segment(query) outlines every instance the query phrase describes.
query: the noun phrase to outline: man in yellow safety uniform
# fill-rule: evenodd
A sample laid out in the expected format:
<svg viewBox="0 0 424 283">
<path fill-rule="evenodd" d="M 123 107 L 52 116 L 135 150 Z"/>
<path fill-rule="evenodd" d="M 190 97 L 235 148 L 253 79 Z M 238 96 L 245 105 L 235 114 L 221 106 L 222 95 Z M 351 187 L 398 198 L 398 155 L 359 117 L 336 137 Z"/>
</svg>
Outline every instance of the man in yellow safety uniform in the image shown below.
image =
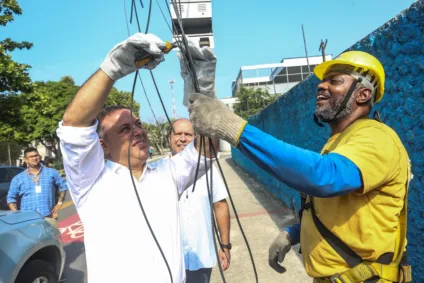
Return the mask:
<svg viewBox="0 0 424 283">
<path fill-rule="evenodd" d="M 317 282 L 411 282 L 411 268 L 406 262 L 406 230 L 407 190 L 411 174 L 408 154 L 397 134 L 389 127 L 377 119 L 369 119 L 373 105 L 383 99 L 385 76 L 383 66 L 373 55 L 359 51 L 350 51 L 342 54 L 336 59 L 322 63 L 314 69 L 315 75 L 322 81 L 317 88 L 315 118 L 327 123 L 332 131 L 320 154 L 287 144 L 257 129 L 235 114 L 219 101 L 199 94 L 191 95 L 190 116 L 196 132 L 206 136 L 227 140 L 260 167 L 305 196 L 301 224 L 289 227 L 276 238 L 269 250 L 269 264 L 282 273 L 280 264 L 292 246 L 300 241 L 306 271 Z"/>
</svg>

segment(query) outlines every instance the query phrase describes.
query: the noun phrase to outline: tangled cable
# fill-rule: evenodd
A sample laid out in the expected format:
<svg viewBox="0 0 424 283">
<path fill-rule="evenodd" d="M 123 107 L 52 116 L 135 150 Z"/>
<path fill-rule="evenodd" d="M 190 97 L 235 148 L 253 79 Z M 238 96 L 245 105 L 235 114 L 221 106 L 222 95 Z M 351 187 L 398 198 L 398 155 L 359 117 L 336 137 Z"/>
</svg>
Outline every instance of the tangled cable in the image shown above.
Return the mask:
<svg viewBox="0 0 424 283">
<path fill-rule="evenodd" d="M 176 0 L 170 0 L 175 12 L 181 34 L 181 39 L 174 33 L 169 24 L 158 0 L 155 0 L 167 25 L 173 35 L 174 41 L 178 43 L 183 59 L 182 61 L 188 72 L 196 92 L 200 93 L 200 89 L 195 70 L 193 59 L 190 53 L 187 40 L 182 23 L 182 18 L 180 13 L 181 9 L 181 4 L 179 0 L 180 9 L 177 9 L 177 4 Z M 130 153 L 134 129 L 132 120 L 134 97 L 136 83 L 138 78 L 142 84 L 143 90 L 153 115 L 156 121 L 157 125 L 159 125 L 149 100 L 140 75 L 138 71 L 136 71 L 133 84 L 131 97 L 130 116 L 131 133 L 128 151 L 128 163 L 133 186 L 141 209 L 146 222 L 152 236 L 160 252 L 167 267 L 171 281 L 173 283 L 173 279 L 171 270 L 167 260 L 148 220 L 138 193 L 135 184 L 131 168 L 130 157 Z M 201 136 L 198 160 L 192 192 L 194 192 L 196 185 L 202 150 L 204 151 L 206 186 L 207 184 L 208 194 L 211 212 L 211 225 L 222 250 L 222 243 L 216 225 L 216 220 L 213 211 L 213 199 L 212 201 L 213 192 L 212 165 L 213 159 L 210 157 L 210 180 L 208 180 L 208 172 L 206 148 L 206 140 L 204 136 Z M 252 253 L 248 241 L 241 224 L 230 192 L 218 158 L 216 158 L 216 161 L 227 191 L 237 222 L 247 247 L 255 276 L 256 282 L 258 282 L 258 276 Z M 151 77 L 166 117 L 172 131 L 175 132 L 165 107 L 153 73 L 154 72 L 150 71 Z M 135 0 L 131 0 L 131 8 L 130 23 L 132 23 L 133 13 L 135 15 L 139 33 L 141 31 L 137 8 Z M 147 34 L 149 29 L 152 9 L 152 0 L 150 0 L 145 32 Z M 217 152 L 215 149 L 211 138 L 209 138 L 209 153 L 217 157 Z M 124 1 L 125 15 L 127 27 L 128 35 L 130 35 L 128 23 L 126 6 Z M 224 283 L 226 282 L 221 265 L 218 264 L 221 276 Z M 213 241 L 218 262 L 219 258 L 218 249 L 215 241 Z M 172 19 L 170 7 L 167 0 L 164 2 Z M 172 26 L 176 32 L 178 28 L 172 20 Z M 142 1 L 140 0 L 141 7 L 144 8 Z"/>
</svg>

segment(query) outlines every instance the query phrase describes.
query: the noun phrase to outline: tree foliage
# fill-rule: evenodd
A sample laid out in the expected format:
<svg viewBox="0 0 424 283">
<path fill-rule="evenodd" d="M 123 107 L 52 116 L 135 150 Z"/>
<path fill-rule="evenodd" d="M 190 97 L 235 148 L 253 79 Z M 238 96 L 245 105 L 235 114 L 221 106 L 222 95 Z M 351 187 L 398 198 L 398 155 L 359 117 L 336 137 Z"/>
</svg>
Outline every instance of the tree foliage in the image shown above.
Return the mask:
<svg viewBox="0 0 424 283">
<path fill-rule="evenodd" d="M 16 50 L 29 49 L 34 45 L 26 41 L 20 42 L 13 41 L 10 37 L 5 39 L 0 39 L 0 94 L 6 94 L 11 92 L 30 91 L 31 87 L 31 80 L 28 72 L 30 65 L 19 63 L 13 60 L 10 53 Z M 14 16 L 22 14 L 22 11 L 16 0 L 4 0 L 0 2 L 0 25 L 4 27 L 9 23 L 10 23 L 14 20 Z"/>
<path fill-rule="evenodd" d="M 106 102 L 105 106 L 118 105 L 120 105 L 130 107 L 131 105 L 131 94 L 130 92 L 120 91 L 114 87 L 113 86 Z M 134 101 L 133 108 L 133 112 L 137 117 L 139 114 L 140 109 L 140 105 L 138 102 Z"/>
<path fill-rule="evenodd" d="M 266 90 L 259 88 L 241 88 L 237 94 L 238 102 L 234 106 L 234 112 L 242 118 L 246 119 L 262 110 L 267 106 L 275 101 L 278 96 L 277 94 L 271 94 Z"/>
<path fill-rule="evenodd" d="M 163 119 L 158 119 L 161 120 L 157 124 L 153 124 L 143 123 L 143 126 L 146 130 L 148 134 L 150 145 L 156 148 L 161 154 L 165 154 L 165 152 L 168 147 L 168 143 L 167 136 L 170 129 L 170 126 L 168 122 Z"/>
<path fill-rule="evenodd" d="M 59 140 L 56 133 L 59 121 L 61 121 L 68 105 L 80 87 L 75 85 L 74 81 L 70 76 L 65 76 L 58 82 L 49 81 L 47 82 L 35 82 L 31 92 L 2 96 L 0 98 L 4 100 L 4 105 L 10 105 L 10 109 L 14 109 L 14 113 L 9 110 L 5 110 L 11 119 L 6 123 L 0 123 L 0 140 L 6 141 L 13 140 L 20 144 L 28 145 L 33 142 L 40 143 L 54 153 L 56 157 L 60 158 Z M 120 104 L 126 106 L 130 106 L 131 93 L 119 91 L 115 88 L 113 88 L 108 98 L 106 105 Z M 139 103 L 134 102 L 133 112 L 138 114 L 140 107 Z M 1 113 L 5 109 L 0 109 Z"/>
</svg>

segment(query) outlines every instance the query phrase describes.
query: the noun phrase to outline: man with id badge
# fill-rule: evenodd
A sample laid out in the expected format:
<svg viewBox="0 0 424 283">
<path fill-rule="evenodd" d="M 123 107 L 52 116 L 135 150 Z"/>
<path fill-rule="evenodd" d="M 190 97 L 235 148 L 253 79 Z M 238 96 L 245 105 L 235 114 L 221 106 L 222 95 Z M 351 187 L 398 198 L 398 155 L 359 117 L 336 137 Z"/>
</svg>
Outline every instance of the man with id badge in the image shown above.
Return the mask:
<svg viewBox="0 0 424 283">
<path fill-rule="evenodd" d="M 66 182 L 55 169 L 42 166 L 41 163 L 41 157 L 36 149 L 31 147 L 24 150 L 24 158 L 27 165 L 27 169 L 14 177 L 11 183 L 7 198 L 7 202 L 11 210 L 32 211 L 36 211 L 48 221 L 55 226 L 57 226 L 57 221 L 58 213 L 61 207 L 67 188 Z M 59 188 L 60 193 L 56 202 L 56 193 Z"/>
</svg>

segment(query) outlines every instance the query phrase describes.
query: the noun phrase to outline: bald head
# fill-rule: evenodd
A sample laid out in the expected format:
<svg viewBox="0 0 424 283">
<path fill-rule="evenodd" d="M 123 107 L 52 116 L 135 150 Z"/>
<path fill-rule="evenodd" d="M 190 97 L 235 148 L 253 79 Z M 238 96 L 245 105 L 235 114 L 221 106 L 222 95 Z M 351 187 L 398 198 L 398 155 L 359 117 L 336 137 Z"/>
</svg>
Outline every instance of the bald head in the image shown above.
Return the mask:
<svg viewBox="0 0 424 283">
<path fill-rule="evenodd" d="M 191 121 L 185 118 L 181 118 L 177 120 L 172 124 L 173 130 L 171 128 L 168 138 L 168 142 L 170 146 L 173 155 L 177 154 L 183 150 L 189 143 L 193 141 L 195 135 Z"/>
</svg>

